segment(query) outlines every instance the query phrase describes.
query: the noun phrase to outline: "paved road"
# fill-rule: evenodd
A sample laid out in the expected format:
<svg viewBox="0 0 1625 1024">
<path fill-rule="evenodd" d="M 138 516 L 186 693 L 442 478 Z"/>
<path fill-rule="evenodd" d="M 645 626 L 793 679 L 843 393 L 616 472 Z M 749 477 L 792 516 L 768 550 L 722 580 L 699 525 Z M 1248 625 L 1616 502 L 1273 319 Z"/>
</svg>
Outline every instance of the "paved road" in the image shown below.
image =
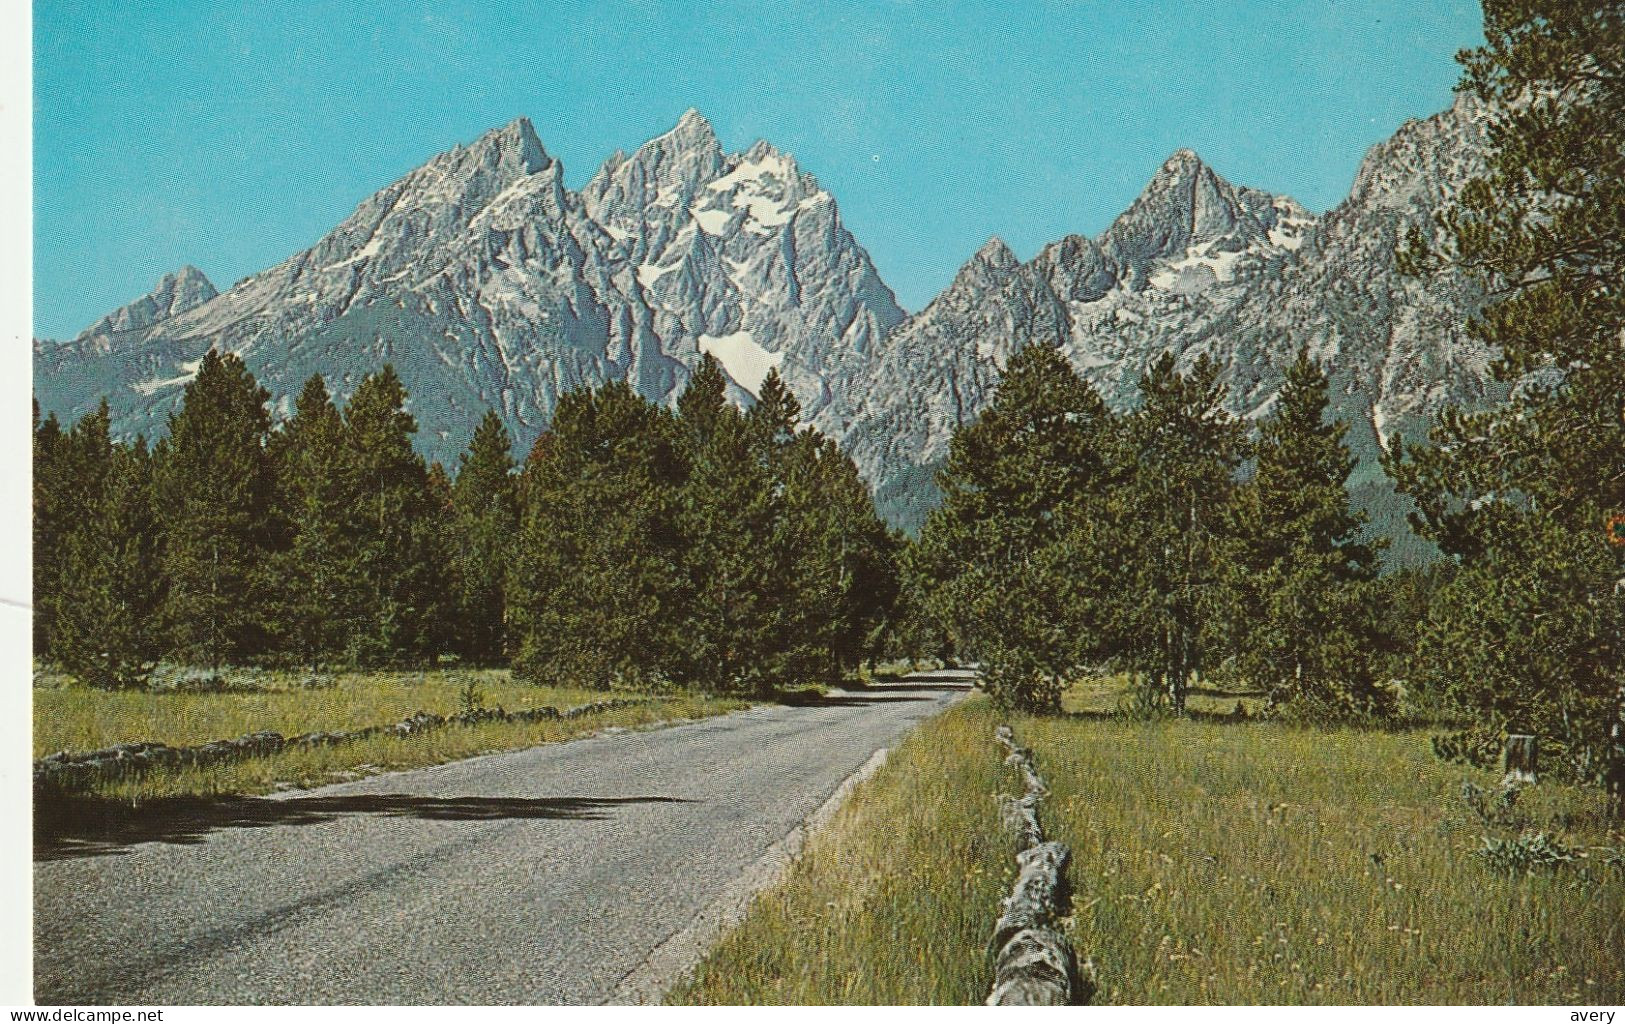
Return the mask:
<svg viewBox="0 0 1625 1024">
<path fill-rule="evenodd" d="M 961 697 L 970 685 L 965 673 L 939 673 L 809 706 L 772 706 L 656 731 L 619 733 L 485 757 L 266 799 L 207 804 L 79 829 L 65 840 L 37 845 L 35 869 L 35 993 L 40 1003 L 207 1004 L 364 1003 L 580 1004 L 602 1001 L 660 945 L 683 928 L 827 799 L 845 778 L 917 723 Z"/>
</svg>

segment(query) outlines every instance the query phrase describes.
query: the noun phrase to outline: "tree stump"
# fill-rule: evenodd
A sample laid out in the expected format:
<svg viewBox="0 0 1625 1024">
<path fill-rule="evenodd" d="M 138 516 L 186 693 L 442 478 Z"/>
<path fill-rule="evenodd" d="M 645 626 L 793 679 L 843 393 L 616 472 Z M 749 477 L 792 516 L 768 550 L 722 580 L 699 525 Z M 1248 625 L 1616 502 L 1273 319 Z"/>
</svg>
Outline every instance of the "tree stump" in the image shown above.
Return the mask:
<svg viewBox="0 0 1625 1024">
<path fill-rule="evenodd" d="M 1503 767 L 1507 779 L 1523 784 L 1534 784 L 1537 780 L 1537 767 L 1538 745 L 1536 736 L 1525 734 L 1509 734 L 1506 740 L 1503 756 Z"/>
</svg>

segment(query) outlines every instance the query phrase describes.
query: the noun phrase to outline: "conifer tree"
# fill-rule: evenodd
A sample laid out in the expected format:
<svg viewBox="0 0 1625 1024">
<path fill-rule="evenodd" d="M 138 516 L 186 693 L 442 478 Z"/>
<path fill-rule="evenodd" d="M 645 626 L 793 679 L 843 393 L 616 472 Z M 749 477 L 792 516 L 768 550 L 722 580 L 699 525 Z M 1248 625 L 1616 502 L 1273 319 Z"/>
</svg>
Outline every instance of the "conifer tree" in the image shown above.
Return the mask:
<svg viewBox="0 0 1625 1024">
<path fill-rule="evenodd" d="M 507 575 L 520 523 L 510 435 L 495 412 L 489 410 L 475 431 L 469 450 L 460 456 L 460 467 L 451 490 L 451 563 L 455 600 L 454 634 L 450 639 L 452 648 L 467 661 L 489 664 L 503 661 L 507 650 Z"/>
<path fill-rule="evenodd" d="M 723 421 L 739 418 L 739 410 L 731 405 L 726 398 L 726 378 L 718 361 L 707 352 L 694 372 L 675 403 L 681 441 L 685 453 L 691 452 L 711 438 Z"/>
<path fill-rule="evenodd" d="M 1366 519 L 1351 509 L 1345 483 L 1356 462 L 1342 441 L 1348 426 L 1327 418 L 1328 380 L 1302 349 L 1288 369 L 1275 406 L 1260 428 L 1254 475 L 1238 492 L 1231 533 L 1238 541 L 1228 583 L 1237 614 L 1235 634 L 1238 668 L 1248 681 L 1267 692 L 1271 708 L 1291 707 L 1305 717 L 1344 716 L 1381 710 L 1371 676 L 1375 634 L 1372 582 L 1376 573 L 1376 552 L 1359 538 Z"/>
<path fill-rule="evenodd" d="M 59 475 L 56 462 L 62 437 L 61 427 L 54 414 L 41 422 L 37 398 L 33 403 L 31 528 L 33 618 L 32 623 L 32 645 L 35 658 L 49 658 L 55 587 L 60 574 L 60 547 L 63 522 L 53 486 Z"/>
<path fill-rule="evenodd" d="M 788 673 L 795 677 L 841 676 L 871 650 L 898 594 L 896 543 L 875 511 L 871 494 L 852 463 L 832 440 L 809 431 L 797 434 L 784 454 L 781 522 L 776 526 L 790 555 L 785 582 L 781 583 L 787 609 Z"/>
<path fill-rule="evenodd" d="M 352 633 L 359 628 L 360 566 L 352 518 L 358 505 L 343 420 L 319 375 L 311 376 L 296 401 L 294 416 L 273 436 L 270 447 L 277 478 L 278 512 L 289 530 L 288 546 L 274 558 L 279 625 L 286 653 L 315 669 L 345 656 Z"/>
<path fill-rule="evenodd" d="M 64 433 L 54 413 L 39 423 L 35 405 L 36 427 L 33 440 L 33 529 L 34 649 L 36 656 L 55 660 L 57 653 L 54 647 L 55 619 L 63 578 L 66 540 L 72 529 L 92 516 L 100 500 L 102 485 L 111 464 L 108 406 L 106 401 Z"/>
<path fill-rule="evenodd" d="M 759 459 L 765 463 L 786 446 L 795 432 L 800 415 L 800 405 L 783 381 L 775 366 L 765 376 L 756 401 L 746 414 L 746 420 L 756 444 Z"/>
<path fill-rule="evenodd" d="M 68 544 L 73 532 L 92 520 L 100 508 L 105 480 L 111 467 L 113 447 L 110 436 L 108 404 L 104 398 L 97 410 L 84 416 L 64 434 L 53 414 L 40 424 L 35 432 L 33 483 L 34 507 L 34 562 L 35 610 L 34 614 L 35 654 L 55 661 L 62 660 L 58 644 L 57 618 L 67 571 Z"/>
<path fill-rule="evenodd" d="M 1078 377 L 1055 345 L 1032 342 L 1011 357 L 991 403 L 975 423 L 956 431 L 940 481 L 944 504 L 929 517 L 910 561 L 910 572 L 932 613 L 960 653 L 982 659 L 990 692 L 1003 704 L 1039 710 L 1056 709 L 1067 673 L 1102 641 L 1096 617 L 1097 551 L 1085 542 L 1098 519 L 1095 493 L 1107 467 L 1103 455 L 1113 428 L 1100 396 Z"/>
<path fill-rule="evenodd" d="M 1582 778 L 1611 773 L 1625 807 L 1625 736 L 1614 742 L 1613 768 L 1607 768 L 1610 730 L 1625 725 L 1625 546 L 1609 535 L 1609 524 L 1625 513 L 1625 301 L 1619 282 L 1625 278 L 1625 8 L 1600 0 L 1484 0 L 1486 45 L 1459 55 L 1466 69 L 1462 86 L 1490 105 L 1488 171 L 1465 187 L 1433 238 L 1413 230 L 1403 261 L 1419 273 L 1450 262 L 1479 274 L 1496 299 L 1469 323 L 1469 332 L 1501 352 L 1493 371 L 1503 381 L 1518 384 L 1506 406 L 1474 414 L 1447 409 L 1433 428 L 1427 447 L 1395 442 L 1387 465 L 1399 487 L 1418 501 L 1417 528 L 1460 566 L 1440 592 L 1418 641 L 1418 683 L 1475 720 L 1470 735 L 1450 740 L 1451 749 L 1491 751 L 1506 731 L 1536 733 L 1555 763 L 1566 763 Z"/>
<path fill-rule="evenodd" d="M 155 518 L 153 514 L 151 462 L 144 440 L 138 439 L 132 447 L 108 446 L 108 465 L 103 485 L 87 507 L 87 515 L 69 532 L 64 545 L 64 564 L 54 622 L 53 646 L 64 668 L 86 685 L 107 689 L 143 687 L 161 648 L 156 616 L 161 595 Z M 106 420 L 104 414 L 93 421 L 105 440 Z"/>
<path fill-rule="evenodd" d="M 677 613 L 685 601 L 680 542 L 675 509 L 681 473 L 671 416 L 644 401 L 622 380 L 597 389 L 562 395 L 551 427 L 526 465 L 524 521 L 509 605 L 520 642 L 514 672 L 534 682 L 568 682 L 603 688 L 621 683 L 674 678 L 680 667 Z"/>
<path fill-rule="evenodd" d="M 273 485 L 265 447 L 268 431 L 267 392 L 257 384 L 238 356 L 210 350 L 201 360 L 196 377 L 186 385 L 181 410 L 170 416 L 168 435 L 156 449 L 155 484 L 163 543 L 162 565 L 168 585 L 162 614 L 171 649 L 181 657 L 196 660 L 218 669 L 230 659 L 262 651 L 267 608 L 261 572 L 267 552 L 267 523 Z"/>
<path fill-rule="evenodd" d="M 773 483 L 778 459 L 766 451 L 782 424 L 751 420 L 726 401 L 724 376 L 718 363 L 707 354 L 677 401 L 677 449 L 686 471 L 676 505 L 688 591 L 682 609 L 683 678 L 692 685 L 721 692 L 764 694 L 784 680 L 783 648 L 790 640 L 788 620 L 794 581 L 786 578 L 773 541 L 774 526 L 783 514 L 783 502 Z M 764 394 L 789 396 L 779 388 L 763 387 Z"/>
<path fill-rule="evenodd" d="M 435 645 L 448 577 L 439 536 L 441 507 L 431 493 L 428 468 L 412 447 L 411 438 L 418 426 L 406 409 L 407 392 L 391 365 L 363 379 L 344 411 L 353 512 L 358 570 L 360 628 L 351 635 L 352 654 L 357 662 L 375 664 L 428 655 Z"/>
<path fill-rule="evenodd" d="M 1113 490 L 1118 585 L 1114 608 L 1118 661 L 1144 676 L 1143 698 L 1182 714 L 1190 681 L 1205 665 L 1222 627 L 1227 540 L 1224 529 L 1244 442 L 1241 426 L 1223 410 L 1217 365 L 1203 354 L 1185 375 L 1178 372 L 1173 353 L 1165 353 L 1141 376 L 1141 406 L 1126 418 L 1120 464 L 1128 470 L 1126 482 Z"/>
</svg>

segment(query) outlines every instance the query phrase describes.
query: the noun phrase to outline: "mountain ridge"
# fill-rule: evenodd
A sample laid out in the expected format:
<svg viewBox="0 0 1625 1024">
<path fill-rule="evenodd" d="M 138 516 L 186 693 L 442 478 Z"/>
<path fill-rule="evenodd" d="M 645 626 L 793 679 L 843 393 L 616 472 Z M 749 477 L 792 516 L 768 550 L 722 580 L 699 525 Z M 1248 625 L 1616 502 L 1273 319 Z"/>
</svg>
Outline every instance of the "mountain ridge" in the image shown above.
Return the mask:
<svg viewBox="0 0 1625 1024">
<path fill-rule="evenodd" d="M 108 393 L 120 433 L 155 432 L 175 405 L 190 368 L 209 346 L 239 352 L 272 393 L 275 415 L 286 416 L 303 378 L 321 371 L 341 399 L 376 366 L 391 360 L 411 390 L 426 454 L 450 462 L 485 406 L 498 409 L 523 447 L 544 427 L 560 392 L 621 377 L 655 401 L 671 401 L 707 348 L 723 359 L 735 399 L 747 404 L 767 365 L 777 365 L 809 411 L 828 401 L 825 373 L 851 350 L 862 352 L 906 316 L 862 249 L 840 222 L 837 202 L 787 156 L 761 141 L 744 153 L 724 154 L 704 116 L 691 110 L 668 132 L 604 163 L 580 192 L 570 190 L 528 119 L 520 118 L 440 154 L 373 194 L 313 245 L 200 304 L 104 332 L 98 344 L 35 342 L 36 375 L 44 409 L 77 417 Z"/>
<path fill-rule="evenodd" d="M 1352 486 L 1378 504 L 1393 498 L 1375 463 L 1380 444 L 1398 430 L 1413 437 L 1443 403 L 1494 401 L 1489 352 L 1467 338 L 1461 324 L 1482 296 L 1459 274 L 1419 281 L 1399 276 L 1392 250 L 1411 224 L 1433 230 L 1432 216 L 1483 164 L 1485 109 L 1465 95 L 1446 111 L 1408 122 L 1365 154 L 1346 200 L 1317 216 L 1288 197 L 1229 182 L 1189 148 L 1168 155 L 1133 202 L 1098 235 L 1067 234 L 1023 262 L 995 235 L 969 257 L 943 292 L 912 316 L 902 309 L 816 179 L 765 139 L 729 155 L 697 109 L 631 152 L 612 153 L 578 192 L 564 186 L 562 168 L 524 117 L 438 155 L 374 194 L 312 247 L 207 299 L 195 284 L 180 303 L 154 291 L 66 344 L 35 343 L 43 408 L 72 416 L 110 392 L 118 431 L 157 430 L 203 350 L 214 344 L 243 353 L 271 391 L 280 417 L 305 376 L 321 370 L 341 400 L 366 372 L 391 359 L 411 390 L 425 454 L 449 463 L 486 405 L 500 411 L 522 451 L 545 425 L 558 394 L 570 388 L 622 377 L 652 401 L 671 402 L 704 352 L 723 361 L 734 400 L 748 405 L 767 370 L 776 366 L 802 403 L 806 422 L 843 443 L 894 522 L 916 526 L 933 499 L 931 480 L 953 430 L 985 408 L 1008 355 L 1034 339 L 1056 343 L 1115 408 L 1132 407 L 1139 374 L 1165 349 L 1186 365 L 1203 353 L 1220 357 L 1231 411 L 1253 419 L 1267 411 L 1286 362 L 1302 343 L 1332 370 L 1335 414 L 1351 424 L 1350 442 L 1360 461 Z"/>
<path fill-rule="evenodd" d="M 1073 234 L 1043 247 L 1030 261 L 993 273 L 974 256 L 942 294 L 888 339 L 884 354 L 846 389 L 847 402 L 823 412 L 816 424 L 839 439 L 877 489 L 877 498 L 892 521 L 917 526 L 934 499 L 931 477 L 944 458 L 952 431 L 986 406 L 1007 356 L 1022 345 L 1040 339 L 1059 345 L 1080 372 L 1120 411 L 1135 405 L 1138 377 L 1162 351 L 1173 351 L 1184 369 L 1205 353 L 1220 359 L 1229 410 L 1252 420 L 1265 413 L 1298 346 L 1305 344 L 1333 375 L 1333 412 L 1350 425 L 1349 443 L 1360 461 L 1350 485 L 1387 535 L 1403 536 L 1403 512 L 1378 464 L 1380 444 L 1397 432 L 1420 438 L 1430 418 L 1445 404 L 1485 405 L 1503 393 L 1488 373 L 1494 353 L 1466 336 L 1464 321 L 1484 299 L 1477 286 L 1458 272 L 1423 280 L 1402 277 L 1392 255 L 1411 225 L 1435 232 L 1432 216 L 1483 166 L 1487 110 L 1464 95 L 1445 111 L 1409 122 L 1367 152 L 1346 200 L 1317 217 L 1289 198 L 1227 183 L 1189 151 L 1175 151 L 1125 212 L 1094 239 Z"/>
</svg>

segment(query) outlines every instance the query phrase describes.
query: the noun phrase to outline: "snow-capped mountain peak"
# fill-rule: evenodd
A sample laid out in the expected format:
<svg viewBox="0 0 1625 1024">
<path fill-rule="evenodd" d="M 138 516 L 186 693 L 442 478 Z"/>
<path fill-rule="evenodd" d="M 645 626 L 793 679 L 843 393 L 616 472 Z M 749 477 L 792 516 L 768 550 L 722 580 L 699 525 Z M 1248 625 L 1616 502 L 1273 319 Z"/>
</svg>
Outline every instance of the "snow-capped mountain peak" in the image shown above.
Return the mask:
<svg viewBox="0 0 1625 1024">
<path fill-rule="evenodd" d="M 876 487 L 878 499 L 893 520 L 916 523 L 931 501 L 930 474 L 945 456 L 952 431 L 985 409 L 1010 354 L 1035 340 L 1058 342 L 1079 371 L 1117 408 L 1133 407 L 1140 375 L 1162 352 L 1173 351 L 1183 368 L 1205 353 L 1219 360 L 1231 410 L 1249 418 L 1267 409 L 1298 346 L 1307 346 L 1332 375 L 1335 414 L 1350 424 L 1349 441 L 1361 462 L 1350 484 L 1397 534 L 1400 514 L 1376 460 L 1378 433 L 1399 430 L 1416 437 L 1429 416 L 1446 402 L 1480 403 L 1489 395 L 1489 353 L 1465 336 L 1460 323 L 1480 298 L 1468 282 L 1449 274 L 1425 283 L 1400 278 L 1392 252 L 1408 224 L 1432 226 L 1432 214 L 1482 166 L 1484 127 L 1480 115 L 1459 101 L 1449 112 L 1407 124 L 1366 156 L 1350 199 L 1319 218 L 1288 197 L 1231 184 L 1189 150 L 1176 151 L 1156 169 L 1140 196 L 1096 239 L 1073 234 L 1043 247 L 1031 261 L 1009 268 L 996 248 L 981 251 L 964 265 L 948 289 L 888 339 L 879 357 L 851 379 L 848 397 L 823 411 L 817 425 L 838 437 Z"/>
<path fill-rule="evenodd" d="M 211 346 L 242 353 L 284 416 L 304 379 L 321 372 L 338 398 L 388 360 L 409 389 L 428 455 L 451 461 L 486 407 L 500 412 L 522 449 L 548 423 L 559 393 L 585 385 L 623 378 L 653 401 L 672 401 L 705 351 L 717 355 L 733 379 L 733 398 L 748 404 L 768 369 L 777 367 L 809 413 L 827 404 L 838 368 L 862 359 L 905 315 L 841 221 L 835 202 L 790 156 L 761 141 L 742 154 L 726 155 L 706 119 L 690 110 L 673 128 L 630 153 L 613 155 L 579 194 L 565 187 L 562 164 L 547 153 L 529 120 L 521 118 L 443 153 L 368 198 L 314 246 L 245 280 L 211 302 L 150 316 L 126 315 L 125 351 L 41 343 L 36 349 L 41 406 L 74 417 L 108 394 L 121 433 L 159 431 L 201 353 Z"/>
</svg>

